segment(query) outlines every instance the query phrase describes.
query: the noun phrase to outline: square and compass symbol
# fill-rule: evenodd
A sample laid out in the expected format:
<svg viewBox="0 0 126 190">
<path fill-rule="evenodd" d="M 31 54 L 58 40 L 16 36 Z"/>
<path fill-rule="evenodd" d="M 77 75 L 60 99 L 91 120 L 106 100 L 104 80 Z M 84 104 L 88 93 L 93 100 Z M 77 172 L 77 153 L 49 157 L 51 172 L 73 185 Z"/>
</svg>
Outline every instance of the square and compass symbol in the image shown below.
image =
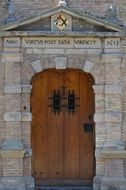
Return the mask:
<svg viewBox="0 0 126 190">
<path fill-rule="evenodd" d="M 58 31 L 56 30 L 65 31 L 70 31 L 72 27 L 72 20 L 71 16 L 66 14 L 62 12 L 59 13 L 54 15 L 52 15 L 51 20 L 51 27 L 52 31 Z"/>
<path fill-rule="evenodd" d="M 60 14 L 59 14 L 54 21 L 54 24 L 61 30 L 63 30 L 68 24 L 69 26 L 69 20 L 64 16 L 66 15 Z"/>
</svg>

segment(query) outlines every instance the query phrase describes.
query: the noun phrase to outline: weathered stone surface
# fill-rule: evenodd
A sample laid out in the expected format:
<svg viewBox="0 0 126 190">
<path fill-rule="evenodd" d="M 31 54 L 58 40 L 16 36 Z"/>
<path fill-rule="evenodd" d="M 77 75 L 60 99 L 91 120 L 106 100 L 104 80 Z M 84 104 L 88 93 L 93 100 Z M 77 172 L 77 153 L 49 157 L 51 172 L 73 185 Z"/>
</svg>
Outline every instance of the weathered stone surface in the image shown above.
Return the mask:
<svg viewBox="0 0 126 190">
<path fill-rule="evenodd" d="M 22 122 L 27 121 L 31 121 L 32 119 L 32 114 L 29 112 L 22 112 L 21 115 L 21 121 L 24 121 Z"/>
<path fill-rule="evenodd" d="M 110 94 L 106 94 L 105 99 L 106 111 L 111 112 L 120 112 L 122 106 L 121 103 L 121 95 L 119 94 L 113 94 L 113 96 Z"/>
<path fill-rule="evenodd" d="M 101 186 L 102 176 L 95 176 L 93 180 L 93 190 L 100 190 Z"/>
<path fill-rule="evenodd" d="M 99 149 L 103 148 L 104 144 L 106 140 L 106 127 L 105 123 L 98 123 L 98 121 L 95 125 L 95 129 L 96 141 L 96 145 L 97 149 Z"/>
<path fill-rule="evenodd" d="M 94 85 L 93 88 L 95 93 L 97 94 L 101 94 L 102 93 L 103 95 L 105 86 L 103 85 Z"/>
<path fill-rule="evenodd" d="M 122 122 L 122 114 L 118 112 L 106 112 L 105 115 L 105 121 L 107 122 L 114 123 L 118 123 Z"/>
<path fill-rule="evenodd" d="M 110 53 L 112 54 L 107 53 L 109 54 L 104 54 L 102 55 L 103 57 L 104 62 L 107 64 L 113 64 L 111 63 L 117 64 L 121 63 L 121 55 L 116 53 L 115 54 L 113 53 L 114 54 Z"/>
<path fill-rule="evenodd" d="M 0 154 L 2 158 L 23 158 L 25 153 L 25 150 L 13 150 L 9 151 L 11 150 L 7 151 L 9 150 L 3 150 L 5 151 L 0 151 Z"/>
<path fill-rule="evenodd" d="M 32 87 L 32 85 L 21 85 L 21 89 L 22 93 L 31 93 Z"/>
<path fill-rule="evenodd" d="M 5 84 L 10 85 L 8 84 L 12 85 L 14 84 L 17 85 L 15 84 L 19 85 L 20 83 L 20 62 L 17 63 L 17 62 L 13 63 L 5 63 Z"/>
<path fill-rule="evenodd" d="M 96 113 L 94 116 L 94 121 L 98 123 L 102 123 L 105 122 L 105 114 L 103 113 Z"/>
<path fill-rule="evenodd" d="M 9 139 L 11 140 L 7 139 L 3 142 L 2 146 L 2 150 L 18 150 L 23 149 L 23 145 L 21 141 L 19 140 Z"/>
<path fill-rule="evenodd" d="M 105 85 L 105 93 L 108 94 L 121 94 L 122 92 L 122 85 L 120 84 L 121 85 L 118 84 L 116 85 Z"/>
<path fill-rule="evenodd" d="M 104 97 L 105 96 L 101 95 L 98 94 L 95 98 L 95 103 L 96 113 L 104 113 L 106 108 L 105 106 L 105 102 Z"/>
<path fill-rule="evenodd" d="M 6 84 L 4 87 L 4 93 L 21 93 L 21 85 L 19 84 Z"/>
<path fill-rule="evenodd" d="M 13 121 L 18 122 L 16 121 L 21 121 L 21 113 L 19 112 L 6 112 L 4 115 L 4 121 Z"/>
<path fill-rule="evenodd" d="M 126 156 L 126 151 L 124 150 L 103 150 L 101 154 L 102 154 L 102 157 L 107 158 L 125 158 Z"/>
<path fill-rule="evenodd" d="M 21 158 L 4 158 L 3 161 L 3 176 L 6 177 L 10 177 L 8 176 L 12 177 L 14 176 L 17 177 L 22 177 L 23 175 L 23 159 Z"/>
<path fill-rule="evenodd" d="M 31 64 L 32 66 L 36 72 L 41 72 L 42 70 L 42 66 L 40 60 L 35 60 L 37 61 L 31 62 Z"/>
<path fill-rule="evenodd" d="M 20 112 L 20 94 L 14 93 L 15 94 L 10 93 L 12 94 L 5 94 L 5 108 L 9 114 L 10 111 L 11 112 Z M 11 116 L 13 115 L 11 114 L 10 114 Z"/>
<path fill-rule="evenodd" d="M 0 190 L 26 190 L 25 187 L 25 179 L 22 177 L 2 177 L 0 180 Z"/>
<path fill-rule="evenodd" d="M 115 123 L 106 123 L 106 140 L 109 141 L 120 141 L 121 139 L 121 123 L 117 123 L 113 122 Z"/>
<path fill-rule="evenodd" d="M 116 177 L 114 177 L 108 176 L 110 177 L 105 176 L 102 178 L 101 189 L 104 190 L 108 190 L 109 187 L 110 189 L 110 187 L 115 189 L 116 187 L 116 190 L 125 190 L 126 186 L 126 182 L 125 177 L 118 177 L 120 176 Z"/>
<path fill-rule="evenodd" d="M 93 63 L 90 61 L 86 60 L 84 67 L 84 69 L 83 70 L 88 73 L 90 72 L 90 71 L 93 67 L 95 63 Z"/>
<path fill-rule="evenodd" d="M 22 62 L 23 58 L 22 53 L 3 53 L 2 56 L 2 62 L 5 63 L 11 63 Z"/>
<path fill-rule="evenodd" d="M 25 179 L 26 187 L 27 190 L 34 190 L 35 186 L 35 181 L 33 177 L 31 176 L 25 176 L 24 179 Z"/>
<path fill-rule="evenodd" d="M 66 69 L 67 62 L 67 58 L 65 57 L 56 57 L 55 60 L 56 69 Z"/>
<path fill-rule="evenodd" d="M 15 122 L 10 121 L 12 122 L 6 122 L 5 125 L 5 138 L 8 139 L 13 139 L 20 140 L 22 135 L 21 128 L 21 124 L 22 123 L 18 122 L 13 121 Z"/>
<path fill-rule="evenodd" d="M 104 145 L 104 150 L 124 150 L 124 143 L 122 141 L 116 140 L 118 141 L 106 141 Z"/>
</svg>

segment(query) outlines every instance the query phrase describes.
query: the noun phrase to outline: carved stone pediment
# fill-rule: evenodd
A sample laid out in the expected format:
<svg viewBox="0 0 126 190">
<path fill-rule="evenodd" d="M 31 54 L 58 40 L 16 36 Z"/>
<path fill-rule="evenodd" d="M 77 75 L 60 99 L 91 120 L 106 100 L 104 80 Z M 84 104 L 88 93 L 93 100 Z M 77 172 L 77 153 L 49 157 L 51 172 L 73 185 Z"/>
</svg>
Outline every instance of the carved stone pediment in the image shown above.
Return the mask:
<svg viewBox="0 0 126 190">
<path fill-rule="evenodd" d="M 13 30 L 14 31 L 45 31 L 52 32 L 56 31 L 63 32 L 61 31 L 88 32 L 122 32 L 126 31 L 126 28 L 115 23 L 110 22 L 110 21 L 95 17 L 86 13 L 82 13 L 84 14 L 77 13 L 70 9 L 66 7 L 61 6 L 56 8 L 55 8 L 35 16 L 28 18 L 16 21 L 0 26 L 0 30 L 3 31 Z"/>
</svg>

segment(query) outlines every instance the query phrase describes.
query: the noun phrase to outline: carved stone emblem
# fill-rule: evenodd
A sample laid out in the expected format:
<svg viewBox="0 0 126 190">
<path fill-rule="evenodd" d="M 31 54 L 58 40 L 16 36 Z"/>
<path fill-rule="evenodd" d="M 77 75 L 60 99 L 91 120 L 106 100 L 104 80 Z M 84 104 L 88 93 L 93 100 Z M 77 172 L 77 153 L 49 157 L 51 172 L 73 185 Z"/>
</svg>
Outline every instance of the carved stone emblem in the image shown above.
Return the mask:
<svg viewBox="0 0 126 190">
<path fill-rule="evenodd" d="M 63 30 L 69 23 L 69 22 L 66 17 L 62 14 L 57 15 L 59 16 L 54 20 L 55 25 L 61 30 Z"/>
<path fill-rule="evenodd" d="M 54 15 L 52 15 L 51 20 L 51 25 L 52 31 L 56 31 L 60 30 L 61 31 L 71 31 L 72 25 L 72 20 L 71 16 L 66 14 L 62 12 Z"/>
</svg>

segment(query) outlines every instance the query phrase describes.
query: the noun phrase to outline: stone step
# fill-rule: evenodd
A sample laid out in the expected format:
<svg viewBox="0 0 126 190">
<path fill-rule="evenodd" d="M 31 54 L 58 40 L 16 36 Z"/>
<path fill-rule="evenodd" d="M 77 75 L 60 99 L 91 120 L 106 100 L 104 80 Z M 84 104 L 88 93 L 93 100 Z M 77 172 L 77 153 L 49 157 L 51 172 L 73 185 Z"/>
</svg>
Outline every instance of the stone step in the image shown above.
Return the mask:
<svg viewBox="0 0 126 190">
<path fill-rule="evenodd" d="M 91 186 L 40 186 L 42 187 L 37 187 L 36 190 L 93 190 L 93 187 Z"/>
</svg>

